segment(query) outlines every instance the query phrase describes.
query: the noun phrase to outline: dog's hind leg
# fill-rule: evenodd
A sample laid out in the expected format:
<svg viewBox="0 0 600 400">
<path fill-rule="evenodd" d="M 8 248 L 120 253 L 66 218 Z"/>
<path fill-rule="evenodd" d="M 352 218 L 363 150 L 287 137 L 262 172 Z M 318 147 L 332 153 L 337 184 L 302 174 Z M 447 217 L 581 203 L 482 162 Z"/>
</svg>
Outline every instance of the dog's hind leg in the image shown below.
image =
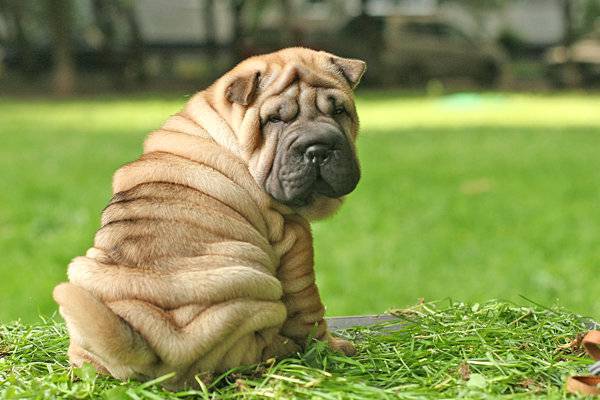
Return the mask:
<svg viewBox="0 0 600 400">
<path fill-rule="evenodd" d="M 104 374 L 110 375 L 110 373 L 104 366 L 97 357 L 92 354 L 88 351 L 83 348 L 73 340 L 71 340 L 69 345 L 68 354 L 70 364 L 77 367 L 81 367 L 83 364 L 87 363 L 91 364 L 95 368 L 97 372 Z"/>
<path fill-rule="evenodd" d="M 143 377 L 151 366 L 158 361 L 156 356 L 142 337 L 125 322 L 89 292 L 71 283 L 63 283 L 56 287 L 53 294 L 54 298 L 60 306 L 60 312 L 66 322 L 71 338 L 71 344 L 69 350 L 69 356 L 72 363 L 76 365 L 80 365 L 85 362 L 89 362 L 101 371 L 105 371 L 120 379 Z"/>
</svg>

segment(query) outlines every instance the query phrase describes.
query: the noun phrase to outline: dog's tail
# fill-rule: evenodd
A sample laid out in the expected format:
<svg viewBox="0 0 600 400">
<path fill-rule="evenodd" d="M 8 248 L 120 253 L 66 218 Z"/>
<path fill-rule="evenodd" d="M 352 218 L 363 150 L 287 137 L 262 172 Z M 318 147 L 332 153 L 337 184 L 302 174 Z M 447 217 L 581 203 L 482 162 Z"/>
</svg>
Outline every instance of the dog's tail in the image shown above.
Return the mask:
<svg viewBox="0 0 600 400">
<path fill-rule="evenodd" d="M 104 369 L 116 378 L 123 379 L 136 377 L 157 359 L 156 354 L 150 348 L 144 339 L 123 320 L 88 291 L 71 283 L 62 283 L 55 288 L 53 294 L 54 299 L 60 306 L 59 311 L 65 320 L 71 337 L 70 355 L 71 363 L 80 364 L 86 361 L 90 362 L 100 369 Z"/>
</svg>

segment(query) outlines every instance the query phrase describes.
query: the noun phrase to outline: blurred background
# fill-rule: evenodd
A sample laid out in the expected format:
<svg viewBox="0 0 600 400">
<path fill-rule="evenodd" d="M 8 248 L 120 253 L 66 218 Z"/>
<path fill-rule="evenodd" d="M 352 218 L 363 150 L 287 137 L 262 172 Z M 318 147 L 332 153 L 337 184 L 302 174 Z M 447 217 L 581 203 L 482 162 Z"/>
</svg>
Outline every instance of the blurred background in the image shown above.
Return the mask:
<svg viewBox="0 0 600 400">
<path fill-rule="evenodd" d="M 558 302 L 573 310 L 600 319 L 600 276 L 600 0 L 49 0 L 0 0 L 0 311 L 0 322 L 20 318 L 28 322 L 55 312 L 50 290 L 64 278 L 68 262 L 91 246 L 102 209 L 110 198 L 111 175 L 119 166 L 139 156 L 144 136 L 181 108 L 187 98 L 247 56 L 299 45 L 366 60 L 369 67 L 356 97 L 363 130 L 358 145 L 363 168 L 363 181 L 337 216 L 314 225 L 318 280 L 329 315 L 372 313 L 425 300 L 449 298 L 474 302 L 496 297 L 521 302 L 523 296 L 543 304 Z"/>
<path fill-rule="evenodd" d="M 186 88 L 205 85 L 243 58 L 293 45 L 299 45 L 365 59 L 370 67 L 364 85 L 419 87 L 440 79 L 461 87 L 508 88 L 578 87 L 595 83 L 600 78 L 600 6 L 597 0 L 253 0 L 0 0 L 0 82 L 4 90 L 23 92 L 51 91 L 56 94 L 96 93 L 100 90 L 136 90 Z"/>
</svg>

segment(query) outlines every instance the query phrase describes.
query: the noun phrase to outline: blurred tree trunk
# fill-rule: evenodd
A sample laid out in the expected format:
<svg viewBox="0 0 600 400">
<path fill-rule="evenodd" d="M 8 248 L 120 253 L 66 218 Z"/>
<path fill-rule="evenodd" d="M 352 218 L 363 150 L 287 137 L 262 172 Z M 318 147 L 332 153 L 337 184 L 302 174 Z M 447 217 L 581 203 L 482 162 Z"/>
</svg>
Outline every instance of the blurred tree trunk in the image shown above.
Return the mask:
<svg viewBox="0 0 600 400">
<path fill-rule="evenodd" d="M 215 27 L 215 17 L 214 0 L 202 0 L 202 18 L 205 31 L 204 46 L 205 44 L 206 54 L 211 71 L 215 71 L 214 65 L 215 65 L 217 53 L 217 45 Z M 210 79 L 215 78 L 211 76 Z"/>
<path fill-rule="evenodd" d="M 93 8 L 97 26 L 102 33 L 103 39 L 100 55 L 103 65 L 110 76 L 115 88 L 122 89 L 126 87 L 133 81 L 140 83 L 146 82 L 146 77 L 144 61 L 144 44 L 132 1 L 110 0 L 92 0 Z M 119 40 L 116 27 L 116 21 L 126 24 L 129 38 L 126 51 L 119 47 Z"/>
<path fill-rule="evenodd" d="M 569 46 L 573 42 L 574 38 L 573 15 L 572 4 L 572 0 L 563 0 L 562 3 L 563 14 L 564 28 L 564 37 L 563 42 L 565 46 Z"/>
<path fill-rule="evenodd" d="M 102 34 L 102 42 L 99 51 L 100 61 L 103 67 L 111 77 L 116 88 L 123 84 L 123 71 L 120 71 L 119 64 L 115 58 L 116 54 L 115 48 L 116 44 L 116 31 L 110 2 L 103 0 L 92 0 L 92 6 L 96 25 Z"/>
<path fill-rule="evenodd" d="M 72 5 L 70 0 L 47 0 L 48 23 L 50 28 L 52 43 L 52 49 L 54 61 L 53 82 L 53 87 L 55 94 L 62 96 L 71 95 L 74 91 L 76 76 L 76 72 L 73 57 L 73 50 L 71 38 L 73 17 L 72 19 Z"/>
<path fill-rule="evenodd" d="M 367 10 L 369 2 L 369 0 L 361 0 L 360 3 L 360 14 L 363 15 L 367 15 Z"/>
<path fill-rule="evenodd" d="M 232 50 L 233 62 L 236 63 L 245 58 L 244 50 L 243 37 L 244 31 L 243 33 L 242 12 L 245 4 L 245 0 L 232 0 L 231 3 L 233 26 L 233 39 L 231 45 Z"/>
<path fill-rule="evenodd" d="M 216 47 L 215 21 L 214 0 L 203 0 L 202 17 L 206 35 L 205 36 L 205 43 L 209 51 L 213 51 Z"/>
<path fill-rule="evenodd" d="M 282 9 L 281 30 L 283 38 L 282 42 L 288 44 L 293 42 L 295 34 L 294 33 L 293 8 L 290 0 L 280 0 Z"/>
<path fill-rule="evenodd" d="M 33 51 L 32 46 L 27 37 L 26 30 L 25 32 L 23 19 L 25 3 L 21 0 L 0 0 L 0 15 L 4 16 L 5 21 L 12 25 L 13 31 L 10 35 L 14 43 L 14 47 L 18 50 L 17 56 L 18 58 L 17 63 L 21 71 L 27 74 L 32 74 L 35 70 Z"/>
<path fill-rule="evenodd" d="M 132 72 L 135 80 L 139 83 L 145 83 L 147 80 L 147 76 L 145 66 L 145 46 L 139 23 L 135 11 L 134 3 L 130 1 L 120 8 L 125 16 L 129 29 L 129 33 L 130 37 L 128 49 L 128 65 Z"/>
</svg>

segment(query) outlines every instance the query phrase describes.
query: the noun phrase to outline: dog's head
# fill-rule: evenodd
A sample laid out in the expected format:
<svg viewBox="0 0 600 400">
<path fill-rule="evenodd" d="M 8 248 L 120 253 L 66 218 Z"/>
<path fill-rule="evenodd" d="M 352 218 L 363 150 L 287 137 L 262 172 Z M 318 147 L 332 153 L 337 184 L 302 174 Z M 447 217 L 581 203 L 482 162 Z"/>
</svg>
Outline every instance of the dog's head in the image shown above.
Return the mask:
<svg viewBox="0 0 600 400">
<path fill-rule="evenodd" d="M 259 185 L 277 201 L 288 206 L 310 219 L 322 218 L 334 212 L 339 206 L 344 196 L 354 190 L 360 178 L 360 171 L 355 149 L 355 142 L 358 130 L 358 119 L 353 99 L 352 91 L 357 85 L 365 70 L 365 62 L 358 60 L 341 58 L 328 53 L 301 48 L 290 48 L 274 53 L 245 60 L 219 80 L 209 90 L 214 100 L 219 98 L 213 105 L 230 124 L 236 135 L 240 151 L 248 163 L 249 170 Z"/>
</svg>

